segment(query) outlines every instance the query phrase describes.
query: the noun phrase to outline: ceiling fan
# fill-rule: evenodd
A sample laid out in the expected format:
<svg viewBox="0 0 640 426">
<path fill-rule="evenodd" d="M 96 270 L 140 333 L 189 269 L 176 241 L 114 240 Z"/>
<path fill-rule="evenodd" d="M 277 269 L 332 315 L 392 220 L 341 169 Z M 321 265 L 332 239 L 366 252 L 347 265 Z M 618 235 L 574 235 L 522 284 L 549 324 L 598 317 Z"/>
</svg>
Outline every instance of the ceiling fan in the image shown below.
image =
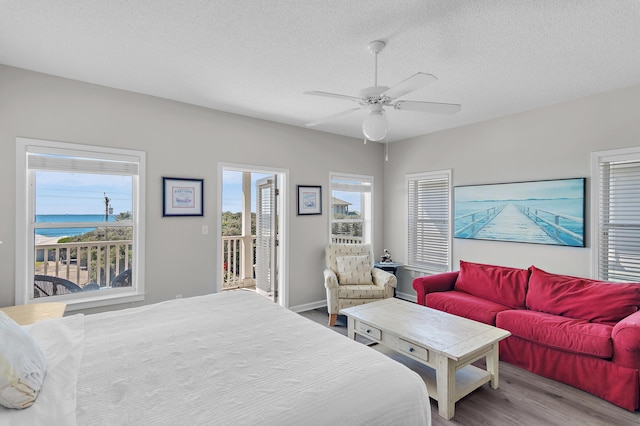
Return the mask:
<svg viewBox="0 0 640 426">
<path fill-rule="evenodd" d="M 375 57 L 374 86 L 366 88 L 360 91 L 359 96 L 352 96 L 319 91 L 308 91 L 303 94 L 336 98 L 351 101 L 357 103 L 358 107 L 352 108 L 306 124 L 309 128 L 322 123 L 348 114 L 361 109 L 368 108 L 370 112 L 363 122 L 362 128 L 365 138 L 372 141 L 382 141 L 387 135 L 389 128 L 385 115 L 384 107 L 402 110 L 444 114 L 454 114 L 461 110 L 461 105 L 457 104 L 402 100 L 396 100 L 438 79 L 434 75 L 419 72 L 405 80 L 392 87 L 378 86 L 377 79 L 378 69 L 378 54 L 384 49 L 385 45 L 384 41 L 376 40 L 368 44 L 368 49 Z"/>
</svg>

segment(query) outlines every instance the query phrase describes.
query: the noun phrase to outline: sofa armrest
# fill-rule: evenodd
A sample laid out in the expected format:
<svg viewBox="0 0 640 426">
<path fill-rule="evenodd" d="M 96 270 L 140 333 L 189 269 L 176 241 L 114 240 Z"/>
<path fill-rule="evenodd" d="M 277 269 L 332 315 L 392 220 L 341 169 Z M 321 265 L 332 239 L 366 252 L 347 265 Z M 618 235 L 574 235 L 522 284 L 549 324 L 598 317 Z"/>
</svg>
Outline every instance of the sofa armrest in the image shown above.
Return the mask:
<svg viewBox="0 0 640 426">
<path fill-rule="evenodd" d="M 421 305 L 425 305 L 425 296 L 427 293 L 448 291 L 453 290 L 456 281 L 460 271 L 454 271 L 428 276 L 417 277 L 413 281 L 413 287 L 417 294 L 417 303 Z"/>
<path fill-rule="evenodd" d="M 324 282 L 325 288 L 329 289 L 338 287 L 338 282 L 336 274 L 330 269 L 325 269 L 324 272 Z"/>
<path fill-rule="evenodd" d="M 373 282 L 374 284 L 382 287 L 389 286 L 396 288 L 397 284 L 397 279 L 393 273 L 376 268 L 372 268 L 371 271 Z"/>
<path fill-rule="evenodd" d="M 640 311 L 638 311 L 624 318 L 613 327 L 612 334 L 614 352 L 613 361 L 617 364 L 630 368 L 640 370 Z"/>
</svg>

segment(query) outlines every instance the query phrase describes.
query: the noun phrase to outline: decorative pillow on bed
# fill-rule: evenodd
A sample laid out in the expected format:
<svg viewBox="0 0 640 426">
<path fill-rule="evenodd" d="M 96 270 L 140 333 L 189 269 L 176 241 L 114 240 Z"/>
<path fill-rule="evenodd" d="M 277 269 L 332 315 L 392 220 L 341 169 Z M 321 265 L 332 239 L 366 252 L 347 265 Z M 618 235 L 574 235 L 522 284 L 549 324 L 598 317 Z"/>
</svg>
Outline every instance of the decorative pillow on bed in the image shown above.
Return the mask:
<svg viewBox="0 0 640 426">
<path fill-rule="evenodd" d="M 338 282 L 343 285 L 364 284 L 372 284 L 371 267 L 368 256 L 364 255 L 365 256 L 339 256 L 336 258 L 338 271 Z"/>
<path fill-rule="evenodd" d="M 23 409 L 29 407 L 35 402 L 44 380 L 47 365 L 46 357 L 29 332 L 7 316 L 4 312 L 0 311 L 0 405 L 9 408 Z"/>
</svg>

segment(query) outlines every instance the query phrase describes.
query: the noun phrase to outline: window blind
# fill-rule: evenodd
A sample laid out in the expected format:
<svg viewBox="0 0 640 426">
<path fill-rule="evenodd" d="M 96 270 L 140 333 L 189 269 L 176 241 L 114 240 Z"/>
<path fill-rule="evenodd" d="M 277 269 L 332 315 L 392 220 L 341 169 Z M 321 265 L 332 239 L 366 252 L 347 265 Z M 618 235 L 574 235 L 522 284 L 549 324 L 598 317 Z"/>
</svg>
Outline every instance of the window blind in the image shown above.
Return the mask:
<svg viewBox="0 0 640 426">
<path fill-rule="evenodd" d="M 435 273 L 450 270 L 450 171 L 446 171 L 407 176 L 408 198 L 408 266 Z"/>
<path fill-rule="evenodd" d="M 124 175 L 134 176 L 139 174 L 138 163 L 130 160 L 124 161 L 74 157 L 60 156 L 48 154 L 28 153 L 28 169 L 33 170 L 41 170 L 65 172 L 92 173 L 101 174 Z"/>
<path fill-rule="evenodd" d="M 640 282 L 640 154 L 621 159 L 602 157 L 599 162 L 599 191 L 598 252 L 598 278 L 604 280 L 626 282 Z"/>
<path fill-rule="evenodd" d="M 371 193 L 372 179 L 365 177 L 353 177 L 347 176 L 333 175 L 331 179 L 331 189 L 337 191 L 355 192 L 366 193 Z"/>
</svg>

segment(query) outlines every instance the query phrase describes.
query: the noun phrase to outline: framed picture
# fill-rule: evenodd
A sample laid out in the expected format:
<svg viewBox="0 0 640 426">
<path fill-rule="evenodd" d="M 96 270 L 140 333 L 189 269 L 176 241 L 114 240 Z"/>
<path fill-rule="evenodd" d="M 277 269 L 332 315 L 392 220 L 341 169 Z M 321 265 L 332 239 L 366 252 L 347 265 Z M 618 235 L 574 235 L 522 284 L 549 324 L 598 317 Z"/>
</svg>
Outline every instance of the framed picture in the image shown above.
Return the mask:
<svg viewBox="0 0 640 426">
<path fill-rule="evenodd" d="M 163 177 L 163 217 L 170 216 L 203 216 L 203 179 L 193 179 L 173 178 Z"/>
<path fill-rule="evenodd" d="M 297 185 L 297 199 L 298 203 L 297 212 L 298 215 L 318 215 L 322 214 L 322 201 L 321 186 L 309 186 Z"/>
<path fill-rule="evenodd" d="M 454 187 L 454 238 L 507 241 L 580 247 L 585 247 L 585 178 L 566 179 Z"/>
</svg>

